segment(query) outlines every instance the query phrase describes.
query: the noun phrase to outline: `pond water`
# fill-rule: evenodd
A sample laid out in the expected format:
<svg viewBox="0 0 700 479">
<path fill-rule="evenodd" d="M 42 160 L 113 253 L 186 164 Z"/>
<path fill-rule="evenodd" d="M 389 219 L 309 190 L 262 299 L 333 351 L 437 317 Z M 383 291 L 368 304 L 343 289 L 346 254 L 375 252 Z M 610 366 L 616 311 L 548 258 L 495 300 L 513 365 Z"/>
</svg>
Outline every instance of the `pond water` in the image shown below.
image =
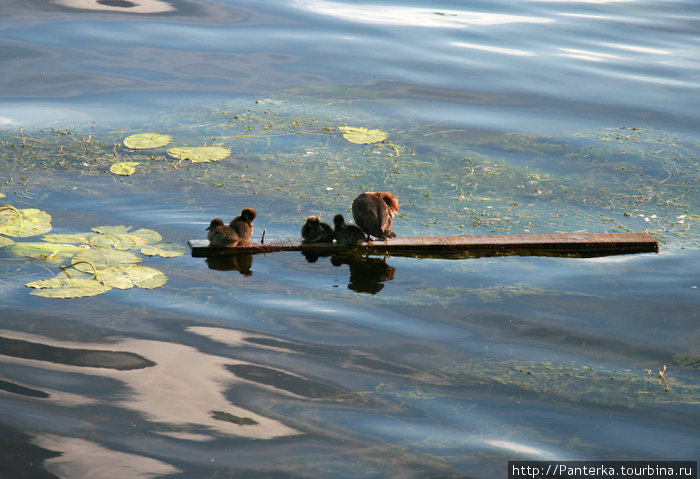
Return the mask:
<svg viewBox="0 0 700 479">
<path fill-rule="evenodd" d="M 51 234 L 116 237 L 147 266 L 168 276 L 163 286 L 111 290 L 95 296 L 66 299 L 41 297 L 25 284 L 59 275 L 76 253 L 27 249 L 43 235 L 11 238 L 18 244 L 0 248 L 0 422 L 4 477 L 120 478 L 145 477 L 354 478 L 505 477 L 508 460 L 696 460 L 700 459 L 699 176 L 700 116 L 700 5 L 690 1 L 387 1 L 381 3 L 326 1 L 5 0 L 0 25 L 0 201 L 22 210 L 36 208 L 51 215 Z M 248 205 L 257 209 L 254 238 L 297 238 L 305 216 L 347 214 L 355 194 L 369 190 L 394 192 L 402 204 L 393 229 L 400 236 L 479 234 L 648 231 L 660 241 L 660 253 L 595 258 L 504 256 L 452 259 L 387 256 L 307 258 L 295 251 L 229 260 L 148 256 L 130 239 L 153 229 L 175 249 L 202 238 L 212 217 L 232 218 Z M 232 154 L 219 162 L 197 163 L 167 155 L 169 147 L 228 147 Z M 172 145 L 144 150 L 125 148 L 123 138 L 142 131 L 171 135 Z M 341 125 L 381 129 L 389 138 L 374 144 L 351 144 L 338 129 Z M 129 177 L 110 173 L 111 164 L 137 162 Z M 27 231 L 42 222 L 24 213 Z"/>
</svg>

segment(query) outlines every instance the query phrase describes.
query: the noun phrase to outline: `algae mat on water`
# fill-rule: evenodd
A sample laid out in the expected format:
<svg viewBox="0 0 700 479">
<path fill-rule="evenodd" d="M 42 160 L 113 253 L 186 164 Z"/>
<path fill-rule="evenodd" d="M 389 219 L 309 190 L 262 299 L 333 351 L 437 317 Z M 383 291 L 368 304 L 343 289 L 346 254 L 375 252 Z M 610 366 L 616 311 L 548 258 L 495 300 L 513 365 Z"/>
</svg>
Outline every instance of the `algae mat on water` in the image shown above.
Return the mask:
<svg viewBox="0 0 700 479">
<path fill-rule="evenodd" d="M 0 164 L 13 179 L 13 190 L 69 189 L 75 181 L 61 180 L 72 173 L 84 187 L 89 187 L 91 177 L 108 174 L 113 165 L 140 163 L 117 171 L 116 181 L 128 185 L 136 177 L 140 189 L 189 184 L 205 196 L 207 187 L 276 207 L 273 221 L 293 225 L 310 212 L 344 212 L 360 190 L 393 191 L 403 206 L 394 226 L 403 235 L 559 233 L 576 231 L 605 232 L 651 231 L 664 243 L 697 246 L 700 221 L 696 180 L 699 173 L 698 140 L 643 128 L 605 128 L 574 132 L 566 136 L 550 137 L 508 132 L 479 132 L 402 120 L 393 115 L 370 115 L 354 104 L 339 102 L 250 101 L 240 100 L 215 108 L 194 108 L 160 113 L 156 130 L 172 139 L 177 145 L 196 144 L 221 150 L 222 154 L 216 161 L 193 154 L 171 157 L 163 146 L 140 149 L 122 147 L 123 132 L 95 127 L 88 130 L 0 130 Z M 208 159 L 206 163 L 193 163 L 182 158 Z M 338 127 L 340 117 L 350 125 Z"/>
</svg>

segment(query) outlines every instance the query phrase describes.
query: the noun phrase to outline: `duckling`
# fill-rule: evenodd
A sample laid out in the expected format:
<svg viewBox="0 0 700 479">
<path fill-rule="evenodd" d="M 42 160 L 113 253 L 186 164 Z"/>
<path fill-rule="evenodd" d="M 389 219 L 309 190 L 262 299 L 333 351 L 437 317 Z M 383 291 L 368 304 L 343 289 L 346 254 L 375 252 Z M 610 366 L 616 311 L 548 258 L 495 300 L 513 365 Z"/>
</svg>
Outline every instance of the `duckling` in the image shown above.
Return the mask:
<svg viewBox="0 0 700 479">
<path fill-rule="evenodd" d="M 313 243 L 324 242 L 333 242 L 333 231 L 329 225 L 320 221 L 319 217 L 311 216 L 307 218 L 307 219 L 301 230 L 301 235 L 304 241 Z"/>
<path fill-rule="evenodd" d="M 208 230 L 207 237 L 211 245 L 216 246 L 232 246 L 238 239 L 237 234 L 229 227 L 231 226 L 224 225 L 223 221 L 219 218 L 214 218 L 207 229 L 206 227 L 207 232 Z"/>
<path fill-rule="evenodd" d="M 213 219 L 207 229 L 208 233 L 207 236 L 211 245 L 223 247 L 244 246 L 249 244 L 253 230 L 252 222 L 256 216 L 255 210 L 251 208 L 245 208 L 240 215 L 233 219 L 229 225 L 225 225 L 221 219 L 217 218 Z"/>
<path fill-rule="evenodd" d="M 252 208 L 246 208 L 242 210 L 241 214 L 232 220 L 229 226 L 237 235 L 239 240 L 235 246 L 249 245 L 253 232 L 253 221 L 256 217 L 256 211 Z"/>
<path fill-rule="evenodd" d="M 386 192 L 364 192 L 357 197 L 353 202 L 352 207 L 352 211 L 355 222 L 367 236 L 367 241 L 370 241 L 370 236 L 373 236 L 380 240 L 391 238 L 396 236 L 392 229 L 393 218 L 399 210 L 399 202 L 393 194 Z"/>
<path fill-rule="evenodd" d="M 337 214 L 334 218 L 334 237 L 339 244 L 346 245 L 350 245 L 360 243 L 365 239 L 365 235 L 359 227 L 355 225 L 347 225 L 342 214 Z"/>
</svg>

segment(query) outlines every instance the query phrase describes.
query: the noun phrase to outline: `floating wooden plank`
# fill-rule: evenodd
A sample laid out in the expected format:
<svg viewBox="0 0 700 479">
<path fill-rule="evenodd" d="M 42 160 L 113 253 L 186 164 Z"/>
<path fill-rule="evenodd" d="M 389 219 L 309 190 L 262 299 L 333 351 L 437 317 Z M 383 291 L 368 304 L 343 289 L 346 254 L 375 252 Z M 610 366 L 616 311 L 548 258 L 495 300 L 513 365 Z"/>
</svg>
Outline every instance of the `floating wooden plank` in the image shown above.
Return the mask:
<svg viewBox="0 0 700 479">
<path fill-rule="evenodd" d="M 281 251 L 299 251 L 310 252 L 322 255 L 356 251 L 361 253 L 388 254 L 406 256 L 421 256 L 498 255 L 502 254 L 531 255 L 581 256 L 587 257 L 649 252 L 658 252 L 658 242 L 647 233 L 576 233 L 572 234 L 543 234 L 454 236 L 398 237 L 382 241 L 365 242 L 353 247 L 344 246 L 336 243 L 307 243 L 297 239 L 283 239 L 273 240 L 264 244 L 254 243 L 244 247 L 218 247 L 210 246 L 208 240 L 190 240 L 188 244 L 194 257 L 267 253 Z"/>
</svg>

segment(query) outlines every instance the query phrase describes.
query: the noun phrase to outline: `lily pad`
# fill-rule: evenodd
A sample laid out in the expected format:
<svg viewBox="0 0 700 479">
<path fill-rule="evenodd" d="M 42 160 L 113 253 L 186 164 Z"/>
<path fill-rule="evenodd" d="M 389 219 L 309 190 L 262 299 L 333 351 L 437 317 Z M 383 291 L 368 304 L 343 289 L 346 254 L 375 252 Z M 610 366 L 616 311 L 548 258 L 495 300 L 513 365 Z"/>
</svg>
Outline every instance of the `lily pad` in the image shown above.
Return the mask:
<svg viewBox="0 0 700 479">
<path fill-rule="evenodd" d="M 80 234 L 50 234 L 42 236 L 42 240 L 51 243 L 61 243 L 80 244 L 84 244 L 88 243 L 90 238 L 95 235 L 91 233 L 84 233 Z"/>
<path fill-rule="evenodd" d="M 111 266 L 133 264 L 141 262 L 142 258 L 136 254 L 126 251 L 119 251 L 111 249 L 96 248 L 84 251 L 76 255 L 73 259 L 74 267 L 80 271 L 87 272 L 92 272 L 92 266 L 98 269 L 104 269 Z"/>
<path fill-rule="evenodd" d="M 149 229 L 141 228 L 132 232 L 129 234 L 140 237 L 146 240 L 150 244 L 157 243 L 163 240 L 161 235 L 155 231 Z"/>
<path fill-rule="evenodd" d="M 1 236 L 0 237 L 0 248 L 3 247 L 9 246 L 14 244 L 14 242 L 12 239 Z"/>
<path fill-rule="evenodd" d="M 231 150 L 227 148 L 218 146 L 207 146 L 207 147 L 173 148 L 167 150 L 167 153 L 172 156 L 184 160 L 191 160 L 193 163 L 219 161 L 227 157 L 231 154 Z"/>
<path fill-rule="evenodd" d="M 348 141 L 358 144 L 367 144 L 379 142 L 385 140 L 388 135 L 380 129 L 374 129 L 370 130 L 363 127 L 358 127 L 341 126 L 337 127 L 343 132 L 343 137 Z"/>
<path fill-rule="evenodd" d="M 172 136 L 154 133 L 140 133 L 138 134 L 134 134 L 129 136 L 124 139 L 124 145 L 129 148 L 134 149 L 147 149 L 161 147 L 166 145 L 172 142 Z"/>
<path fill-rule="evenodd" d="M 44 297 L 57 298 L 73 298 L 94 296 L 108 291 L 113 288 L 95 279 L 77 278 L 51 278 L 32 282 L 25 284 L 28 287 L 37 289 L 30 294 Z"/>
<path fill-rule="evenodd" d="M 54 243 L 42 241 L 40 242 L 22 242 L 16 243 L 10 247 L 10 252 L 14 255 L 27 257 L 44 260 L 55 264 L 59 264 L 70 259 L 77 254 L 86 250 L 74 245 L 62 243 Z"/>
<path fill-rule="evenodd" d="M 168 280 L 167 276 L 159 270 L 152 268 L 134 264 L 129 265 L 113 266 L 103 269 L 98 270 L 97 278 L 105 284 L 118 289 L 128 289 L 137 286 L 146 289 L 154 289 L 163 286 Z"/>
<path fill-rule="evenodd" d="M 148 241 L 142 237 L 130 234 L 125 234 L 121 233 L 113 234 L 108 233 L 106 234 L 98 234 L 89 239 L 89 244 L 98 248 L 114 248 L 121 251 L 125 251 L 141 247 L 147 245 Z"/>
<path fill-rule="evenodd" d="M 121 162 L 110 165 L 110 171 L 114 174 L 124 176 L 129 176 L 136 172 L 135 166 L 142 164 L 139 162 L 127 161 L 129 162 Z"/>
<path fill-rule="evenodd" d="M 12 207 L 5 206 L 6 210 L 0 205 L 0 234 L 15 237 L 30 237 L 49 232 L 52 228 L 51 223 L 51 216 L 46 212 L 36 209 L 22 209 L 18 210 Z"/>
<path fill-rule="evenodd" d="M 163 242 L 150 245 L 146 246 L 141 249 L 141 253 L 149 256 L 174 257 L 180 256 L 186 253 L 186 249 L 183 247 L 170 242 Z"/>
</svg>

